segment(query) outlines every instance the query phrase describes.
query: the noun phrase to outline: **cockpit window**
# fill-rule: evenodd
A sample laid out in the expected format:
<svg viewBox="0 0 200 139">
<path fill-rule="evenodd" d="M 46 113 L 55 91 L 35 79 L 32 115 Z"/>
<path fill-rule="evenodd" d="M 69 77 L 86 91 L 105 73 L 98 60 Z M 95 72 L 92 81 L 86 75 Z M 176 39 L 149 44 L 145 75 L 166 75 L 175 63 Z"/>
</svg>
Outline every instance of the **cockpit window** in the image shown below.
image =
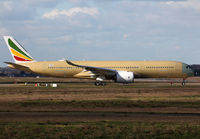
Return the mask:
<svg viewBox="0 0 200 139">
<path fill-rule="evenodd" d="M 187 69 L 191 69 L 191 66 L 189 65 L 186 66 Z"/>
</svg>

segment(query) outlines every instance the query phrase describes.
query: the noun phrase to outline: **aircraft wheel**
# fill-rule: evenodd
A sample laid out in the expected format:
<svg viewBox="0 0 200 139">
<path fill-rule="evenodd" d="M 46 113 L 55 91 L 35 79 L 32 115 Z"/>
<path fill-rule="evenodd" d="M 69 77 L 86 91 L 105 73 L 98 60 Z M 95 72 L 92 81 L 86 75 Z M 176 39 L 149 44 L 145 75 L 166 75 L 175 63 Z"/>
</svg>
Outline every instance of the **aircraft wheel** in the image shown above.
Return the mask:
<svg viewBox="0 0 200 139">
<path fill-rule="evenodd" d="M 185 86 L 185 82 L 182 82 L 182 86 Z"/>
<path fill-rule="evenodd" d="M 106 83 L 105 82 L 101 82 L 101 84 L 102 86 L 106 86 Z"/>
<path fill-rule="evenodd" d="M 100 86 L 101 85 L 100 82 L 95 82 L 95 86 Z"/>
<path fill-rule="evenodd" d="M 95 82 L 95 86 L 105 86 L 107 84 L 104 82 Z"/>
<path fill-rule="evenodd" d="M 185 86 L 186 82 L 185 83 L 185 79 L 183 79 L 182 86 Z"/>
</svg>

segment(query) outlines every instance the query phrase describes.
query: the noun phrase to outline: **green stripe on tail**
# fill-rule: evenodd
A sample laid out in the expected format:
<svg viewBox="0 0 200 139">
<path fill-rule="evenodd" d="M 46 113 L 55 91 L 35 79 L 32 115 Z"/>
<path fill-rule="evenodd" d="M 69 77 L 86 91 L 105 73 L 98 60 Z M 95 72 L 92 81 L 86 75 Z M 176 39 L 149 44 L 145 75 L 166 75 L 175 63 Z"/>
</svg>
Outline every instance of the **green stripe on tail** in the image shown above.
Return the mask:
<svg viewBox="0 0 200 139">
<path fill-rule="evenodd" d="M 8 42 L 10 46 L 11 47 L 15 50 L 27 57 L 31 59 L 33 59 L 31 57 L 26 54 L 16 46 L 14 42 L 10 39 L 8 39 Z"/>
</svg>

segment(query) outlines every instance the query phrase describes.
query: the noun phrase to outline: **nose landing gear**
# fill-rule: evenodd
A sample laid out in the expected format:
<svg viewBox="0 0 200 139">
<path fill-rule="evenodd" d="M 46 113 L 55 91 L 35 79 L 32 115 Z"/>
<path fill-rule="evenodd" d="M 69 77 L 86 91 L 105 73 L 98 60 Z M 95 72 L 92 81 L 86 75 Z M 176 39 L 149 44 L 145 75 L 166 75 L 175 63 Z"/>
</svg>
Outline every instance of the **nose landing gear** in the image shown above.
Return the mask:
<svg viewBox="0 0 200 139">
<path fill-rule="evenodd" d="M 185 84 L 185 79 L 183 79 L 182 84 L 182 86 L 185 86 L 186 82 Z"/>
</svg>

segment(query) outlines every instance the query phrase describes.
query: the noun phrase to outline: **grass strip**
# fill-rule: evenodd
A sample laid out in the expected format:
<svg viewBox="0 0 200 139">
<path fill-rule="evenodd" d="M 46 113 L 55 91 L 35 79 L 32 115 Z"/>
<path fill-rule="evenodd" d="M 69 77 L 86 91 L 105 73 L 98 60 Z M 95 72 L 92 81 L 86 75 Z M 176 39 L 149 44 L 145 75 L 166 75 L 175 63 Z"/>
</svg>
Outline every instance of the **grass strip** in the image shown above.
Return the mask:
<svg viewBox="0 0 200 139">
<path fill-rule="evenodd" d="M 119 121 L 108 121 L 86 122 L 72 122 L 52 123 L 48 122 L 44 123 L 30 123 L 26 122 L 8 123 L 0 123 L 0 138 L 13 138 L 17 139 L 26 138 L 55 138 L 53 139 L 60 138 L 74 138 L 78 139 L 89 138 L 146 138 L 144 139 L 153 138 L 179 138 L 183 139 L 194 138 L 200 138 L 200 126 L 193 124 L 178 123 L 162 122 L 137 122 L 125 121 L 127 122 Z"/>
<path fill-rule="evenodd" d="M 75 108 L 105 108 L 109 107 L 118 108 L 136 108 L 134 107 L 143 108 L 157 108 L 168 107 L 187 108 L 199 108 L 200 106 L 200 101 L 187 102 L 187 101 L 181 102 L 183 101 L 150 101 L 132 100 L 82 100 L 78 101 L 76 100 L 68 101 L 64 101 L 46 100 L 35 100 L 33 101 L 12 102 L 2 102 L 0 103 L 1 107 L 7 106 L 12 107 L 17 107 L 21 108 L 26 107 L 33 107 L 52 106 L 56 107 L 63 106 Z"/>
</svg>

